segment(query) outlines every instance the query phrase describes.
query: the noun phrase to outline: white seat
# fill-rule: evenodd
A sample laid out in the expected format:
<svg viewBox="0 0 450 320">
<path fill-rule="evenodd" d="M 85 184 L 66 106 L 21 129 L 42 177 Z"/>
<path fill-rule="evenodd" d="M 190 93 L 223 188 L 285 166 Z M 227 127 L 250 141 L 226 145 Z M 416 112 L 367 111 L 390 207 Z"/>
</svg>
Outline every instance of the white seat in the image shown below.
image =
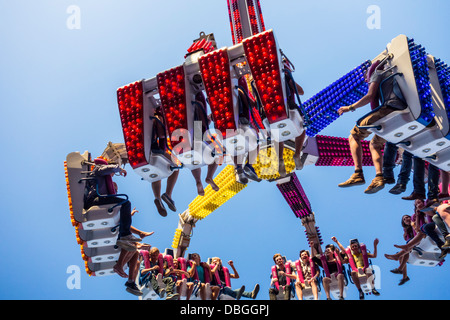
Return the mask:
<svg viewBox="0 0 450 320">
<path fill-rule="evenodd" d="M 419 94 L 420 89 L 417 86 L 416 79 L 423 82 L 424 87 L 430 87 L 428 72 L 425 61 L 425 66 L 415 73 L 413 65 L 419 65 L 411 60 L 410 50 L 423 50 L 415 48 L 408 38 L 404 34 L 393 39 L 387 47 L 386 60 L 387 67 L 392 68 L 393 73 L 397 74 L 396 79 L 403 96 L 407 103 L 408 107 L 404 110 L 393 112 L 371 125 L 375 128 L 368 128 L 379 136 L 392 143 L 399 143 L 420 132 L 431 122 L 433 116 L 431 98 L 431 92 L 426 91 Z M 426 60 L 426 56 L 422 57 Z M 424 62 L 420 61 L 423 65 Z"/>
</svg>

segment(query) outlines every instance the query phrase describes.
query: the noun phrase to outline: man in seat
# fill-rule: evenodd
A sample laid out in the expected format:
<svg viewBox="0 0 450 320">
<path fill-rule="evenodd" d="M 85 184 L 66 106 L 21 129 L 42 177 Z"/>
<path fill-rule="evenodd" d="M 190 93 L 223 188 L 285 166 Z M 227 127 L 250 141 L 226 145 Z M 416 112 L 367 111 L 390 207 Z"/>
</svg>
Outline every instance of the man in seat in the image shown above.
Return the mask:
<svg viewBox="0 0 450 320">
<path fill-rule="evenodd" d="M 370 103 L 372 110 L 378 108 L 381 95 L 382 93 L 384 97 L 384 103 L 379 109 L 366 117 L 361 121 L 360 126 L 369 126 L 396 110 L 404 110 L 407 106 L 403 98 L 398 96 L 393 88 L 396 84 L 394 76 L 387 80 L 387 78 L 393 74 L 390 72 L 381 70 L 381 63 L 377 59 L 367 72 L 365 81 L 369 84 L 368 93 L 357 102 L 349 106 L 343 106 L 338 109 L 338 114 L 341 115 L 346 112 L 353 111 Z M 355 168 L 354 174 L 346 181 L 338 185 L 340 187 L 347 187 L 365 184 L 362 166 L 362 148 L 361 141 L 366 138 L 372 133 L 368 130 L 354 126 L 348 139 Z M 377 135 L 375 135 L 370 142 L 370 150 L 374 166 L 376 171 L 376 175 L 372 182 L 364 192 L 368 194 L 375 193 L 384 188 L 385 180 L 384 182 L 382 167 L 382 151 L 384 147 L 385 140 Z M 380 88 L 382 81 L 383 85 Z"/>
</svg>

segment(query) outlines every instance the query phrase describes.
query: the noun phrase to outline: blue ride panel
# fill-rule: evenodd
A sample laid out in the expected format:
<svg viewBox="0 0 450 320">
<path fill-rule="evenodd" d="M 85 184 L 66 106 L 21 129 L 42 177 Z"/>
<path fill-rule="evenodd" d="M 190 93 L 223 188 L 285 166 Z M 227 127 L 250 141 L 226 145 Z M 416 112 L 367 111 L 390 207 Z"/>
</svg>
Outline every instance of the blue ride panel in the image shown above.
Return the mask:
<svg viewBox="0 0 450 320">
<path fill-rule="evenodd" d="M 364 79 L 365 72 L 368 70 L 371 65 L 371 61 L 368 60 L 363 63 L 315 95 L 304 103 L 303 106 L 310 120 L 309 126 L 306 131 L 308 136 L 313 137 L 339 117 L 337 110 L 343 106 L 353 104 L 367 94 L 368 90 L 368 85 Z"/>
</svg>

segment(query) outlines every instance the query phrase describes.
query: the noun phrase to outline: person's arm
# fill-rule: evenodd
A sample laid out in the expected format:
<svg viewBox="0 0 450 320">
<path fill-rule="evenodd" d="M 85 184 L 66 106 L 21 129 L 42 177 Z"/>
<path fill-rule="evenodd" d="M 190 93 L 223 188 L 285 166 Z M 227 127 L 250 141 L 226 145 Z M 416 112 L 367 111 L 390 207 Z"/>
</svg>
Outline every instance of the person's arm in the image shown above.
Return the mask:
<svg viewBox="0 0 450 320">
<path fill-rule="evenodd" d="M 217 263 L 217 265 L 216 263 L 212 269 L 211 267 L 211 273 L 213 274 L 217 271 L 219 267 L 219 263 Z"/>
<path fill-rule="evenodd" d="M 310 241 L 310 253 L 311 257 L 314 257 L 319 254 L 317 249 L 314 245 L 314 241 Z"/>
<path fill-rule="evenodd" d="M 208 263 L 201 263 L 202 267 L 207 269 L 207 271 L 209 274 L 209 278 L 212 279 L 213 279 L 213 274 L 211 268 Z"/>
<path fill-rule="evenodd" d="M 189 278 L 193 278 L 195 274 L 196 266 L 196 262 L 194 261 L 192 261 L 192 264 L 190 270 L 188 270 L 189 276 Z"/>
<path fill-rule="evenodd" d="M 291 279 L 295 280 L 297 279 L 297 275 L 293 274 L 289 274 L 282 271 L 281 270 L 280 273 L 281 275 L 281 272 L 285 273 L 283 274 L 285 275 Z"/>
<path fill-rule="evenodd" d="M 338 255 L 340 259 L 341 263 L 349 263 L 348 257 L 344 246 L 338 241 L 336 237 L 333 236 L 331 239 L 335 242 L 341 251 Z M 344 259 L 341 254 L 342 252 L 344 255 Z"/>
<path fill-rule="evenodd" d="M 304 95 L 304 91 L 302 87 L 297 83 L 295 83 L 297 88 L 298 94 L 300 95 Z"/>
<path fill-rule="evenodd" d="M 336 243 L 341 251 L 345 252 L 345 249 L 343 245 L 338 241 L 336 237 L 333 236 L 331 239 Z"/>
<path fill-rule="evenodd" d="M 376 238 L 374 241 L 374 250 L 373 254 L 369 253 L 368 252 L 368 257 L 372 258 L 376 258 L 377 256 L 377 246 L 379 242 L 379 239 Z"/>
<path fill-rule="evenodd" d="M 143 269 L 141 270 L 141 274 L 145 274 L 149 272 L 156 271 L 160 270 L 159 269 L 159 266 L 157 265 L 154 266 L 149 268 Z"/>
<path fill-rule="evenodd" d="M 369 89 L 367 94 L 358 101 L 355 103 L 349 106 L 344 106 L 339 108 L 338 110 L 338 114 L 341 115 L 347 112 L 356 110 L 356 109 L 364 106 L 371 102 L 374 97 L 376 96 L 378 89 L 378 82 L 371 82 L 369 86 Z"/>
<path fill-rule="evenodd" d="M 236 269 L 235 268 L 234 263 L 231 259 L 229 262 L 228 260 L 228 263 L 232 269 L 234 273 L 232 274 L 230 274 L 230 278 L 237 279 L 240 277 Z"/>
<path fill-rule="evenodd" d="M 120 174 L 121 175 L 126 176 L 126 171 L 117 164 L 113 165 L 97 165 L 94 169 L 94 174 L 96 175 L 103 176 L 108 175 L 119 172 Z"/>
<path fill-rule="evenodd" d="M 320 271 L 319 273 L 319 269 L 316 265 L 315 267 L 316 271 L 315 275 L 313 275 L 313 277 L 309 280 L 309 284 L 314 280 L 315 280 L 319 277 Z"/>
</svg>

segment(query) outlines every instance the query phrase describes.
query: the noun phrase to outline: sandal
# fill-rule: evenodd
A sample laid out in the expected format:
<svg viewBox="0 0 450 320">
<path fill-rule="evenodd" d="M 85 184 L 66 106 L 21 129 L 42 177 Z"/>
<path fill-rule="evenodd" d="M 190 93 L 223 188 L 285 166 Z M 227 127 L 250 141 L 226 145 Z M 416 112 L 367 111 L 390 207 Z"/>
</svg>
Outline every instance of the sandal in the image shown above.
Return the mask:
<svg viewBox="0 0 450 320">
<path fill-rule="evenodd" d="M 177 210 L 174 202 L 165 192 L 161 197 L 163 201 L 167 204 L 170 210 L 175 212 Z"/>
<path fill-rule="evenodd" d="M 155 199 L 154 202 L 157 208 L 158 212 L 162 217 L 166 217 L 167 216 L 167 212 L 165 208 L 164 207 L 164 206 L 160 199 Z"/>
</svg>

